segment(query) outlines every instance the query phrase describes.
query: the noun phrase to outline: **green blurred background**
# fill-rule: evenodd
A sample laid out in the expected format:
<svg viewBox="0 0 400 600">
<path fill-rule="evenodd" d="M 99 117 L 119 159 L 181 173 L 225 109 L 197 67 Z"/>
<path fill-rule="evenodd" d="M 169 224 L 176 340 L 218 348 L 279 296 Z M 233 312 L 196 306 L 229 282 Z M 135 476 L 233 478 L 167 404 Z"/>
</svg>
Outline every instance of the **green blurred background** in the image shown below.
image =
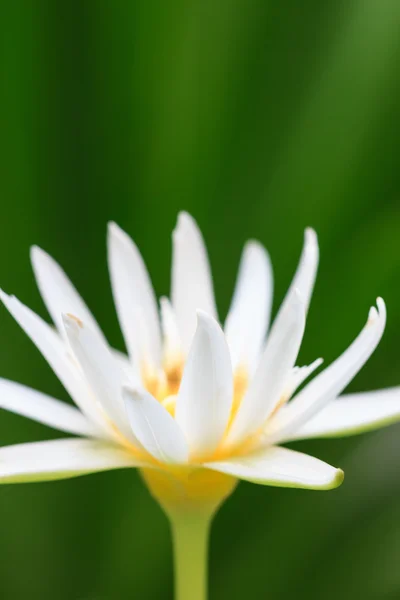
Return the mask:
<svg viewBox="0 0 400 600">
<path fill-rule="evenodd" d="M 398 0 L 207 0 L 91 1 L 17 0 L 0 6 L 0 185 L 1 199 L 0 284 L 41 314 L 46 314 L 33 280 L 28 253 L 30 244 L 38 243 L 64 266 L 116 347 L 123 348 L 109 289 L 105 244 L 106 222 L 112 218 L 131 234 L 144 254 L 158 295 L 169 293 L 170 236 L 178 211 L 185 208 L 196 217 L 207 239 L 221 315 L 226 313 L 242 245 L 249 236 L 259 238 L 271 252 L 276 278 L 275 311 L 290 281 L 300 253 L 304 226 L 316 227 L 321 243 L 321 267 L 300 360 L 304 364 L 322 355 L 328 363 L 345 348 L 363 325 L 368 308 L 379 293 L 388 303 L 388 329 L 377 352 L 349 389 L 356 391 L 399 384 L 400 280 L 400 4 Z M 296 446 L 345 469 L 345 485 L 330 493 L 265 488 L 243 483 L 216 518 L 211 544 L 210 600 L 226 598 L 390 600 L 400 598 L 400 425 L 352 439 L 304 442 Z M 172 567 L 168 523 L 134 472 L 120 471 L 53 483 L 0 487 L 0 595 L 1 599 L 119 600 L 172 599 Z M 0 309 L 0 374 L 67 400 L 66 394 L 40 355 L 5 310 Z M 57 432 L 3 411 L 0 420 L 0 445 L 57 437 Z"/>
</svg>

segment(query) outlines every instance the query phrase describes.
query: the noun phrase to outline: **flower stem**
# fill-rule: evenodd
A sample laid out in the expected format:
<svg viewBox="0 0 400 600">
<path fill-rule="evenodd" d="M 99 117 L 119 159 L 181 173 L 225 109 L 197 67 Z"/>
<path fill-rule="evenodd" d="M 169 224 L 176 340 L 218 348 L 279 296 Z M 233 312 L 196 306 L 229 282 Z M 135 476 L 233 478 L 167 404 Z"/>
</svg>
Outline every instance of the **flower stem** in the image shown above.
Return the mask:
<svg viewBox="0 0 400 600">
<path fill-rule="evenodd" d="M 208 543 L 210 527 L 212 516 L 207 514 L 181 514 L 174 516 L 171 522 L 174 552 L 175 590 L 175 600 L 207 600 L 208 554 Z"/>
<path fill-rule="evenodd" d="M 152 468 L 141 469 L 141 474 L 151 493 L 161 506 L 170 520 L 172 531 L 174 551 L 175 590 L 175 600 L 207 600 L 208 537 L 212 518 L 226 498 L 232 493 L 237 484 L 237 480 L 231 476 L 202 468 L 193 467 L 164 470 Z"/>
</svg>

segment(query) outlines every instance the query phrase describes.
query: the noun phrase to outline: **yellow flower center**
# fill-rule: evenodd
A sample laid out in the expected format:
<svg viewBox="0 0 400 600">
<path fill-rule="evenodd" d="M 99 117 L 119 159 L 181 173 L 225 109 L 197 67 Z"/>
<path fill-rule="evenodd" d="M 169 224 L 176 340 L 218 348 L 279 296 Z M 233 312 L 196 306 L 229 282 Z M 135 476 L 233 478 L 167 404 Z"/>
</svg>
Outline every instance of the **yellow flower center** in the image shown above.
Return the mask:
<svg viewBox="0 0 400 600">
<path fill-rule="evenodd" d="M 138 458 L 148 464 L 150 468 L 141 468 L 140 471 L 152 494 L 170 515 L 183 510 L 198 512 L 203 509 L 207 512 L 214 512 L 223 500 L 234 490 L 237 480 L 233 477 L 203 468 L 201 462 L 223 460 L 233 456 L 244 455 L 255 446 L 263 427 L 243 443 L 238 446 L 230 447 L 226 442 L 227 435 L 240 406 L 248 387 L 249 377 L 247 369 L 241 367 L 234 372 L 233 399 L 230 417 L 224 436 L 219 446 L 211 455 L 204 457 L 193 457 L 188 465 L 180 466 L 161 463 L 142 449 L 135 447 L 113 426 L 116 435 L 120 443 Z M 165 362 L 163 370 L 158 373 L 146 367 L 142 368 L 142 379 L 146 388 L 166 409 L 174 418 L 175 414 L 177 396 L 183 375 L 184 361 L 183 357 L 176 357 Z M 277 410 L 286 402 L 286 398 L 282 398 Z"/>
<path fill-rule="evenodd" d="M 184 368 L 184 357 L 175 357 L 174 360 L 165 360 L 164 369 L 158 374 L 146 368 L 142 368 L 142 377 L 146 388 L 168 411 L 174 417 L 175 415 L 176 403 Z M 197 457 L 192 461 L 195 463 L 207 460 L 222 460 L 234 454 L 238 455 L 246 453 L 253 445 L 258 435 L 253 436 L 243 444 L 234 448 L 226 446 L 226 440 L 229 430 L 241 404 L 248 387 L 249 379 L 248 371 L 245 367 L 241 366 L 234 372 L 233 389 L 233 399 L 230 417 L 228 423 L 225 433 L 218 448 L 210 456 Z"/>
<path fill-rule="evenodd" d="M 139 469 L 152 494 L 160 503 L 167 512 L 179 511 L 184 507 L 198 511 L 202 506 L 208 510 L 215 510 L 219 505 L 233 490 L 236 484 L 235 478 L 203 468 L 201 463 L 224 460 L 230 457 L 244 455 L 256 446 L 263 427 L 238 446 L 229 446 L 226 442 L 230 427 L 239 409 L 249 384 L 249 375 L 246 368 L 240 366 L 234 374 L 233 398 L 231 413 L 225 433 L 218 448 L 211 455 L 202 457 L 191 457 L 191 461 L 188 465 L 180 466 L 161 463 L 144 450 L 135 446 L 110 422 L 112 428 L 120 444 L 150 467 Z M 142 369 L 142 378 L 145 387 L 166 409 L 174 418 L 177 398 L 182 378 L 184 366 L 184 358 L 176 356 L 171 360 L 165 361 L 163 369 L 159 372 L 149 369 L 146 364 Z M 276 410 L 286 403 L 287 398 L 283 397 Z"/>
</svg>

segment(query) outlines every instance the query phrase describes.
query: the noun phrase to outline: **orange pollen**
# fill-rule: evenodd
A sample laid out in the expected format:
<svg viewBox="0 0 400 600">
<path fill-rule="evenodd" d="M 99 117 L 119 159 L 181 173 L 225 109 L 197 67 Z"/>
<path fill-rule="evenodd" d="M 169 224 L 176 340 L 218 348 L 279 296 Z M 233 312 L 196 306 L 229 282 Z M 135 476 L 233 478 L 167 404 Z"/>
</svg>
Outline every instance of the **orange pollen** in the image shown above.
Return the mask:
<svg viewBox="0 0 400 600">
<path fill-rule="evenodd" d="M 183 358 L 176 358 L 175 360 L 165 364 L 163 370 L 157 372 L 153 369 L 149 369 L 145 364 L 142 368 L 142 378 L 146 388 L 156 399 L 162 402 L 171 397 L 176 396 L 179 390 L 183 372 L 184 364 Z"/>
<path fill-rule="evenodd" d="M 168 396 L 177 394 L 179 390 L 181 382 L 183 371 L 183 361 L 171 366 L 165 370 L 166 380 L 166 386 L 168 390 Z"/>
</svg>

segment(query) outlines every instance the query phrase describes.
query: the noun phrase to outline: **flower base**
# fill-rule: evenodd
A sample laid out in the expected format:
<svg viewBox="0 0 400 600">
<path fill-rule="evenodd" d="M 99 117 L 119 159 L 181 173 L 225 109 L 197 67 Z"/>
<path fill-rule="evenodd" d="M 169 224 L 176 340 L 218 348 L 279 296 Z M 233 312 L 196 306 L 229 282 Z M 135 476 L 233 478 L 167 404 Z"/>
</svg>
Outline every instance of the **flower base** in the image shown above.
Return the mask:
<svg viewBox="0 0 400 600">
<path fill-rule="evenodd" d="M 165 471 L 153 469 L 142 469 L 141 473 L 151 493 L 165 511 L 170 521 L 173 539 L 174 555 L 175 587 L 175 600 L 207 600 L 208 541 L 211 522 L 214 515 L 225 499 L 232 493 L 236 486 L 237 480 L 230 476 L 199 468 L 184 468 Z"/>
</svg>

